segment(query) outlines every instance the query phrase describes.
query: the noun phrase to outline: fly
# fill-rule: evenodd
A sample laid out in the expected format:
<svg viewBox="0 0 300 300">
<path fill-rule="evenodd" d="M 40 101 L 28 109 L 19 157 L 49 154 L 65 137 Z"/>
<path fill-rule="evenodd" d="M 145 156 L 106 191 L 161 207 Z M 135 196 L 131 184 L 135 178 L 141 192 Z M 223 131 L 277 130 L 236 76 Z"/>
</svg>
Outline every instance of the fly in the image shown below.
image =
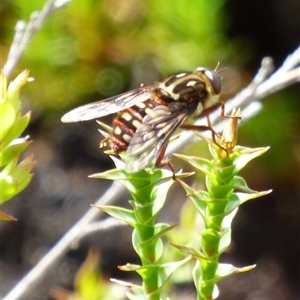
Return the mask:
<svg viewBox="0 0 300 300">
<path fill-rule="evenodd" d="M 114 154 L 118 154 L 122 152 L 127 151 L 124 160 L 126 171 L 133 173 L 137 172 L 149 166 L 160 166 L 168 164 L 174 172 L 174 170 L 169 161 L 164 156 L 168 143 L 171 137 L 179 127 L 192 130 L 198 129 L 194 125 L 190 125 L 194 119 L 202 115 L 207 115 L 214 109 L 220 106 L 219 97 L 221 90 L 221 80 L 216 69 L 212 71 L 202 67 L 198 67 L 194 72 L 182 73 L 176 74 L 168 77 L 162 81 L 150 86 L 143 86 L 125 93 L 110 98 L 85 105 L 77 108 L 64 115 L 61 120 L 65 123 L 91 120 L 118 112 L 117 116 L 113 121 L 113 130 L 108 139 L 108 142 Z M 198 126 L 207 129 L 215 133 L 209 126 Z"/>
</svg>

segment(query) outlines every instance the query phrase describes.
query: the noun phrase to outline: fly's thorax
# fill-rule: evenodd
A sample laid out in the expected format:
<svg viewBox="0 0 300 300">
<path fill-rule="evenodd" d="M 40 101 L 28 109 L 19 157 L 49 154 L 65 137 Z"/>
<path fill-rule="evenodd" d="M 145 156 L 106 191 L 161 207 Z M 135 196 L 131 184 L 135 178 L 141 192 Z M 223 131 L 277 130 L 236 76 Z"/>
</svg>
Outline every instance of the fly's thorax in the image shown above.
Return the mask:
<svg viewBox="0 0 300 300">
<path fill-rule="evenodd" d="M 193 124 L 196 118 L 200 116 L 204 109 L 204 108 L 201 102 L 200 101 L 194 110 L 190 112 L 188 117 L 185 121 L 184 124 Z"/>
<path fill-rule="evenodd" d="M 202 111 L 203 110 L 204 110 L 212 107 L 218 103 L 219 103 L 219 95 L 217 95 L 207 94 L 207 96 L 205 100 L 206 101 L 203 101 Z"/>
<path fill-rule="evenodd" d="M 221 81 L 219 75 L 214 71 L 209 70 L 201 67 L 197 69 L 192 73 L 181 73 L 171 76 L 167 78 L 162 82 L 158 84 L 158 89 L 163 96 L 167 99 L 172 99 L 168 102 L 176 101 L 181 102 L 183 107 L 190 108 L 191 112 L 195 110 L 197 113 L 201 113 L 201 111 L 215 105 L 218 102 L 221 89 Z"/>
<path fill-rule="evenodd" d="M 191 102 L 191 99 L 198 101 L 205 97 L 207 92 L 205 86 L 205 84 L 200 77 L 193 73 L 181 73 L 169 77 L 159 84 L 158 87 L 171 98 L 176 101 L 187 102 Z"/>
</svg>

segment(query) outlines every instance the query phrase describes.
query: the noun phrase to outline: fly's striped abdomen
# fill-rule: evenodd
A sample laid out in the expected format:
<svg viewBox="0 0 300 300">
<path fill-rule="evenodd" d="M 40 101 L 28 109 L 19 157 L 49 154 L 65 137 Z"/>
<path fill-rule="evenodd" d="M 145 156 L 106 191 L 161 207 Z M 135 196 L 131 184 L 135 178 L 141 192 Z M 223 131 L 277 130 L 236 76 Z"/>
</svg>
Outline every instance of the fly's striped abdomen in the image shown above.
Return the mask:
<svg viewBox="0 0 300 300">
<path fill-rule="evenodd" d="M 113 131 L 110 137 L 110 145 L 113 151 L 117 154 L 123 151 L 126 151 L 137 129 L 142 123 L 143 119 L 146 115 L 151 112 L 155 104 L 152 100 L 147 100 L 147 101 L 139 103 L 133 106 L 122 111 L 113 121 Z"/>
</svg>

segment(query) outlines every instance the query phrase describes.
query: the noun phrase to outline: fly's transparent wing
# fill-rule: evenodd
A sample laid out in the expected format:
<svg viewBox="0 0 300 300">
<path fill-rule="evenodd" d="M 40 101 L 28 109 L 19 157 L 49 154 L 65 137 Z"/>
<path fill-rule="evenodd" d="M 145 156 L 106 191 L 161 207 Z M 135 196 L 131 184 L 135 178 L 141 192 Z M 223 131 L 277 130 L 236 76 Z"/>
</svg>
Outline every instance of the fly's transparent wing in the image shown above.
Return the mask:
<svg viewBox="0 0 300 300">
<path fill-rule="evenodd" d="M 168 142 L 171 136 L 180 125 L 185 121 L 189 114 L 178 111 L 171 112 L 167 106 L 156 106 L 153 110 L 144 117 L 143 122 L 138 128 L 130 143 L 126 152 L 126 156 L 124 160 L 125 164 L 125 169 L 129 172 L 137 172 L 149 166 L 154 165 L 160 152 Z"/>
<path fill-rule="evenodd" d="M 140 87 L 140 88 L 118 95 L 110 98 L 85 105 L 72 110 L 64 115 L 61 120 L 62 122 L 66 123 L 82 121 L 85 121 L 102 117 L 117 112 L 134 105 L 137 103 L 146 101 L 151 97 L 150 88 L 148 87 Z"/>
</svg>

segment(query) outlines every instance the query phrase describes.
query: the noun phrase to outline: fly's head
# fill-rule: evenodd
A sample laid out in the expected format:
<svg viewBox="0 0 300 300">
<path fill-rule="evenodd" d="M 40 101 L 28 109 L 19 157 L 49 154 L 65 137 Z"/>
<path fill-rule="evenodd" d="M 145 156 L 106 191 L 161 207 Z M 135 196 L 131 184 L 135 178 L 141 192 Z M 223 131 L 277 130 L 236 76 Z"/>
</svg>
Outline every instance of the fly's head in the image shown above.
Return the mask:
<svg viewBox="0 0 300 300">
<path fill-rule="evenodd" d="M 199 80 L 203 82 L 205 87 L 206 93 L 204 98 L 203 96 L 201 103 L 204 109 L 210 108 L 219 102 L 219 98 L 221 90 L 221 79 L 217 71 L 216 70 L 212 71 L 208 69 L 202 67 L 198 67 L 194 73 L 194 74 L 199 77 Z"/>
</svg>

